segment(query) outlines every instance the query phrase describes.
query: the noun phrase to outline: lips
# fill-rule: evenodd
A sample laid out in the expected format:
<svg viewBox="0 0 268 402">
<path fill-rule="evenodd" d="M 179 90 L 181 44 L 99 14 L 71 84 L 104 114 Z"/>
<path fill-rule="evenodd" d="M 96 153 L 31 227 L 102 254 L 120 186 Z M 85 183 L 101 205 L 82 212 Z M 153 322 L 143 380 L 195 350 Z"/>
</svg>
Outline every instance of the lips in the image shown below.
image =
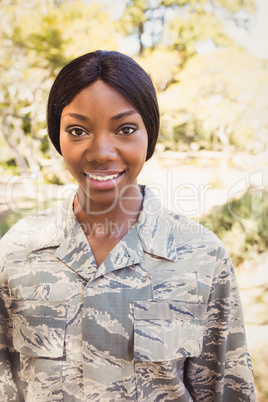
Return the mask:
<svg viewBox="0 0 268 402">
<path fill-rule="evenodd" d="M 102 182 L 108 181 L 109 180 L 114 179 L 118 177 L 120 173 L 108 175 L 105 176 L 93 174 L 87 173 L 85 173 L 86 177 L 88 177 L 88 178 Z"/>
<path fill-rule="evenodd" d="M 124 175 L 125 171 L 118 172 L 110 171 L 108 172 L 100 172 L 88 173 L 84 173 L 91 187 L 92 187 L 99 190 L 108 190 L 116 187 L 119 182 L 120 181 L 122 176 Z"/>
</svg>

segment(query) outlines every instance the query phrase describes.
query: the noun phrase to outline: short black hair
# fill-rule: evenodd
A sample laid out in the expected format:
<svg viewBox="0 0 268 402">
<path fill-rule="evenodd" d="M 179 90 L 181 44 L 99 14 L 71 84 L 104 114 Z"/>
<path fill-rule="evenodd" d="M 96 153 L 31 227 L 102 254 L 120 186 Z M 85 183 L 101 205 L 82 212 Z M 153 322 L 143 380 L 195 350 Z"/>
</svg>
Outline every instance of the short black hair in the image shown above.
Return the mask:
<svg viewBox="0 0 268 402">
<path fill-rule="evenodd" d="M 142 118 L 148 135 L 148 146 L 146 160 L 150 159 L 154 152 L 159 132 L 159 110 L 155 88 L 149 76 L 139 64 L 135 62 L 132 58 L 116 51 L 105 51 L 97 50 L 97 51 L 85 54 L 73 60 L 60 71 L 51 88 L 48 100 L 47 113 L 48 133 L 51 140 L 57 151 L 61 154 L 59 134 L 60 132 L 60 122 L 62 110 L 73 100 L 78 93 L 99 79 L 119 91 L 132 105 Z"/>
</svg>

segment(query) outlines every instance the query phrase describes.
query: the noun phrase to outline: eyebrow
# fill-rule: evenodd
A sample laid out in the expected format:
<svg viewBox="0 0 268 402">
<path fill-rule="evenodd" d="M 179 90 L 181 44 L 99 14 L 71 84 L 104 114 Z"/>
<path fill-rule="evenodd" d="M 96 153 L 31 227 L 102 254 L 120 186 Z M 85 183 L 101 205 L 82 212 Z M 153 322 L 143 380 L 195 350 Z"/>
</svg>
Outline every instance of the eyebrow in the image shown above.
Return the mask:
<svg viewBox="0 0 268 402">
<path fill-rule="evenodd" d="M 111 118 L 110 120 L 114 121 L 134 114 L 137 114 L 137 111 L 133 109 L 126 111 L 118 114 L 112 117 Z"/>
<path fill-rule="evenodd" d="M 62 117 L 64 118 L 69 116 L 77 119 L 83 121 L 88 121 L 88 117 L 87 116 L 76 113 L 69 113 L 64 116 Z"/>
<path fill-rule="evenodd" d="M 132 109 L 124 112 L 123 112 L 111 117 L 110 120 L 113 121 L 119 120 L 123 118 L 134 114 L 138 114 L 138 112 L 136 110 Z M 68 116 L 75 118 L 82 121 L 87 121 L 89 120 L 87 116 L 77 113 L 75 113 L 71 112 L 62 117 L 64 118 Z"/>
</svg>

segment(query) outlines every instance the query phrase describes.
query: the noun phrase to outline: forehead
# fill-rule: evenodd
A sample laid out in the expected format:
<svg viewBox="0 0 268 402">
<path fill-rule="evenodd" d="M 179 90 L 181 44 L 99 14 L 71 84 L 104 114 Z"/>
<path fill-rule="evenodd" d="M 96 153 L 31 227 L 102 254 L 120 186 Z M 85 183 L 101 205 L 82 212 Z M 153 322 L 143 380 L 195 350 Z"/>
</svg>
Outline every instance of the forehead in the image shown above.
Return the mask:
<svg viewBox="0 0 268 402">
<path fill-rule="evenodd" d="M 123 94 L 113 87 L 99 80 L 95 82 L 78 93 L 70 103 L 63 109 L 63 113 L 72 109 L 83 111 L 92 114 L 95 112 L 100 112 L 104 113 L 109 111 L 111 113 L 116 112 L 120 109 L 135 109 L 132 105 Z"/>
</svg>

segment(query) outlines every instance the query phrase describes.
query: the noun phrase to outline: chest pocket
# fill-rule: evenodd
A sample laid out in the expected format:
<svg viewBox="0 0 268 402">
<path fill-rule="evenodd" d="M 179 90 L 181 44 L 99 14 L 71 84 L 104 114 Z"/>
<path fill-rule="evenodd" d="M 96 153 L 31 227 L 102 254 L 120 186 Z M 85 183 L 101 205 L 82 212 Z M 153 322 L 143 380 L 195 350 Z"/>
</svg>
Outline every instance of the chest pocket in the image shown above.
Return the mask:
<svg viewBox="0 0 268 402">
<path fill-rule="evenodd" d="M 207 306 L 206 304 L 196 304 L 192 303 L 168 300 L 152 300 L 148 301 L 134 302 L 134 360 L 139 361 L 152 361 L 157 362 L 162 361 L 166 361 L 200 355 L 203 341 L 204 319 Z"/>
<path fill-rule="evenodd" d="M 66 300 L 13 300 L 12 304 L 13 320 L 14 324 L 13 335 L 14 348 L 22 354 L 34 357 L 48 357 L 53 358 L 63 356 L 64 350 L 64 343 L 66 322 L 67 304 Z"/>
</svg>

